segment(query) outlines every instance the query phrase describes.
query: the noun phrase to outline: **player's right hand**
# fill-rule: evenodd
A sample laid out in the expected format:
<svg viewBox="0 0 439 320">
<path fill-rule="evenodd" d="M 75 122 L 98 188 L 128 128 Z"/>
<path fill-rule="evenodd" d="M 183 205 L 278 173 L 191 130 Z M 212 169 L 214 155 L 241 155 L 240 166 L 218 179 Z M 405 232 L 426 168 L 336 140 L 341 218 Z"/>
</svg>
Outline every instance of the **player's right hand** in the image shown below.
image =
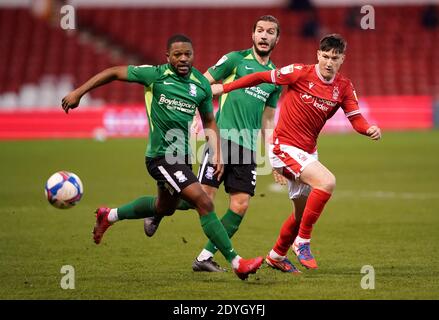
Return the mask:
<svg viewBox="0 0 439 320">
<path fill-rule="evenodd" d="M 82 96 L 78 95 L 75 91 L 72 91 L 66 96 L 62 99 L 62 107 L 65 112 L 68 113 L 69 109 L 73 109 L 77 107 L 78 107 L 81 97 Z"/>
<path fill-rule="evenodd" d="M 224 164 L 221 152 L 216 152 L 213 154 L 212 161 L 213 166 L 215 169 L 213 175 L 216 176 L 219 182 L 224 172 Z"/>
<path fill-rule="evenodd" d="M 211 87 L 213 96 L 218 96 L 222 94 L 223 94 L 224 91 L 223 86 L 222 84 L 212 84 Z"/>
</svg>

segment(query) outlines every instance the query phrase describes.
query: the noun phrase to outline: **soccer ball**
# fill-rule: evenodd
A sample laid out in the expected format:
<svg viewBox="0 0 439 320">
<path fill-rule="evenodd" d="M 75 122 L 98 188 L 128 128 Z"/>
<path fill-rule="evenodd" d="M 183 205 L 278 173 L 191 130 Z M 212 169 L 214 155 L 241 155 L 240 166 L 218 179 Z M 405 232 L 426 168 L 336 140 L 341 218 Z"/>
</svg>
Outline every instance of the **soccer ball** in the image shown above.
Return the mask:
<svg viewBox="0 0 439 320">
<path fill-rule="evenodd" d="M 81 181 L 79 177 L 75 174 L 70 172 L 64 171 L 58 171 L 49 177 L 46 183 L 45 188 L 45 194 L 50 204 L 57 208 L 61 209 L 65 209 L 70 208 L 77 204 L 80 200 L 83 194 L 83 186 Z"/>
</svg>

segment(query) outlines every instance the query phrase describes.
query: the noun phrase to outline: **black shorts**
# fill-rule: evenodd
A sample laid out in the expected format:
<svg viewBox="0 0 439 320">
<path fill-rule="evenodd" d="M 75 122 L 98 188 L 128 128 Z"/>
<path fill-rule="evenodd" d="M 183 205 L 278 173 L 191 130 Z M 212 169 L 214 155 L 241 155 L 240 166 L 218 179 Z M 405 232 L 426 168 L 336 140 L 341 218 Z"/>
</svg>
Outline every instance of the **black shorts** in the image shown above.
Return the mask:
<svg viewBox="0 0 439 320">
<path fill-rule="evenodd" d="M 222 140 L 222 146 L 224 165 L 224 172 L 219 182 L 216 176 L 212 176 L 216 169 L 212 165 L 210 149 L 206 148 L 203 159 L 198 172 L 198 179 L 202 184 L 214 187 L 219 189 L 220 184 L 224 182 L 225 191 L 228 193 L 236 191 L 246 193 L 253 197 L 256 186 L 256 169 L 255 152 L 234 143 L 229 140 Z"/>
<path fill-rule="evenodd" d="M 158 187 L 168 190 L 171 195 L 175 193 L 179 194 L 185 188 L 193 183 L 198 182 L 197 178 L 192 170 L 192 166 L 187 159 L 185 159 L 174 164 L 169 164 L 164 156 L 162 157 L 150 158 L 146 157 L 145 160 L 146 166 L 149 173 L 157 182 Z"/>
</svg>

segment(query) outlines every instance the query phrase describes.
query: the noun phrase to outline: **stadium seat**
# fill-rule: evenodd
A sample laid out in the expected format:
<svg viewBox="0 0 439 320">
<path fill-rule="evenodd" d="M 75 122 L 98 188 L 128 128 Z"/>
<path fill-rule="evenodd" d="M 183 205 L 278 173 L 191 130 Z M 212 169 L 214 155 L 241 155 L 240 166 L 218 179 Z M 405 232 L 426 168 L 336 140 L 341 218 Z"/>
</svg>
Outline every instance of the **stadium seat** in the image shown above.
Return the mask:
<svg viewBox="0 0 439 320">
<path fill-rule="evenodd" d="M 43 20 L 36 18 L 26 9 L 0 8 L 0 95 L 12 92 L 19 93 L 22 86 L 40 83 L 45 74 L 60 77 L 70 74 L 76 86 L 104 68 L 119 64 L 128 64 L 129 57 L 135 56 L 141 64 L 163 64 L 166 42 L 172 33 L 184 33 L 192 38 L 196 52 L 195 66 L 203 72 L 228 51 L 245 49 L 251 46 L 250 35 L 255 18 L 265 14 L 272 14 L 280 19 L 282 32 L 281 40 L 272 57 L 277 66 L 283 66 L 294 62 L 315 63 L 316 39 L 303 39 L 300 34 L 300 27 L 304 20 L 303 14 L 279 8 L 144 8 L 81 8 L 77 10 L 77 20 L 79 29 L 116 45 L 125 53 L 118 61 L 114 60 L 111 52 L 99 49 L 93 41 L 84 41 L 80 33 L 67 33 Z M 439 63 L 434 55 L 439 49 L 439 31 L 425 29 L 419 24 L 422 6 L 376 6 L 376 30 L 350 29 L 345 23 L 349 8 L 337 7 L 317 8 L 317 16 L 324 32 L 341 32 L 348 41 L 348 55 L 342 71 L 350 77 L 361 95 L 432 94 L 434 85 L 439 83 Z M 136 90 L 126 90 L 126 86 L 117 86 L 93 91 L 92 96 L 106 99 L 113 103 L 143 103 L 143 95 Z M 27 96 L 33 91 L 26 87 Z M 8 96 L 8 104 L 13 100 Z"/>
</svg>

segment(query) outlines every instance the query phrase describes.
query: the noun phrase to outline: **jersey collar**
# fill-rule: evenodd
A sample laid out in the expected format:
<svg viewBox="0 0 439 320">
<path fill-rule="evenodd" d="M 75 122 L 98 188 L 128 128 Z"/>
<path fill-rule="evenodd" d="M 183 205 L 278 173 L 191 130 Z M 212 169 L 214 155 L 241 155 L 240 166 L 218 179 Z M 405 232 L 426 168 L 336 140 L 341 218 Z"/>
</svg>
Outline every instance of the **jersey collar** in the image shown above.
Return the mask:
<svg viewBox="0 0 439 320">
<path fill-rule="evenodd" d="M 328 84 L 332 84 L 334 81 L 337 75 L 336 73 L 333 78 L 330 80 L 329 81 L 324 79 L 319 70 L 318 65 L 319 64 L 315 64 L 315 71 L 318 77 L 323 83 Z"/>
<path fill-rule="evenodd" d="M 187 80 L 189 80 L 191 78 L 192 74 L 192 67 L 189 74 L 183 77 L 184 76 L 179 76 L 174 70 L 171 64 L 168 63 L 167 65 L 167 69 L 164 74 L 167 75 L 173 75 L 180 78 Z"/>
<path fill-rule="evenodd" d="M 268 60 L 266 65 L 261 64 L 257 59 L 254 52 L 253 47 L 249 49 L 252 57 L 259 65 L 266 67 L 270 67 L 272 64 L 272 63 L 271 59 Z"/>
</svg>

